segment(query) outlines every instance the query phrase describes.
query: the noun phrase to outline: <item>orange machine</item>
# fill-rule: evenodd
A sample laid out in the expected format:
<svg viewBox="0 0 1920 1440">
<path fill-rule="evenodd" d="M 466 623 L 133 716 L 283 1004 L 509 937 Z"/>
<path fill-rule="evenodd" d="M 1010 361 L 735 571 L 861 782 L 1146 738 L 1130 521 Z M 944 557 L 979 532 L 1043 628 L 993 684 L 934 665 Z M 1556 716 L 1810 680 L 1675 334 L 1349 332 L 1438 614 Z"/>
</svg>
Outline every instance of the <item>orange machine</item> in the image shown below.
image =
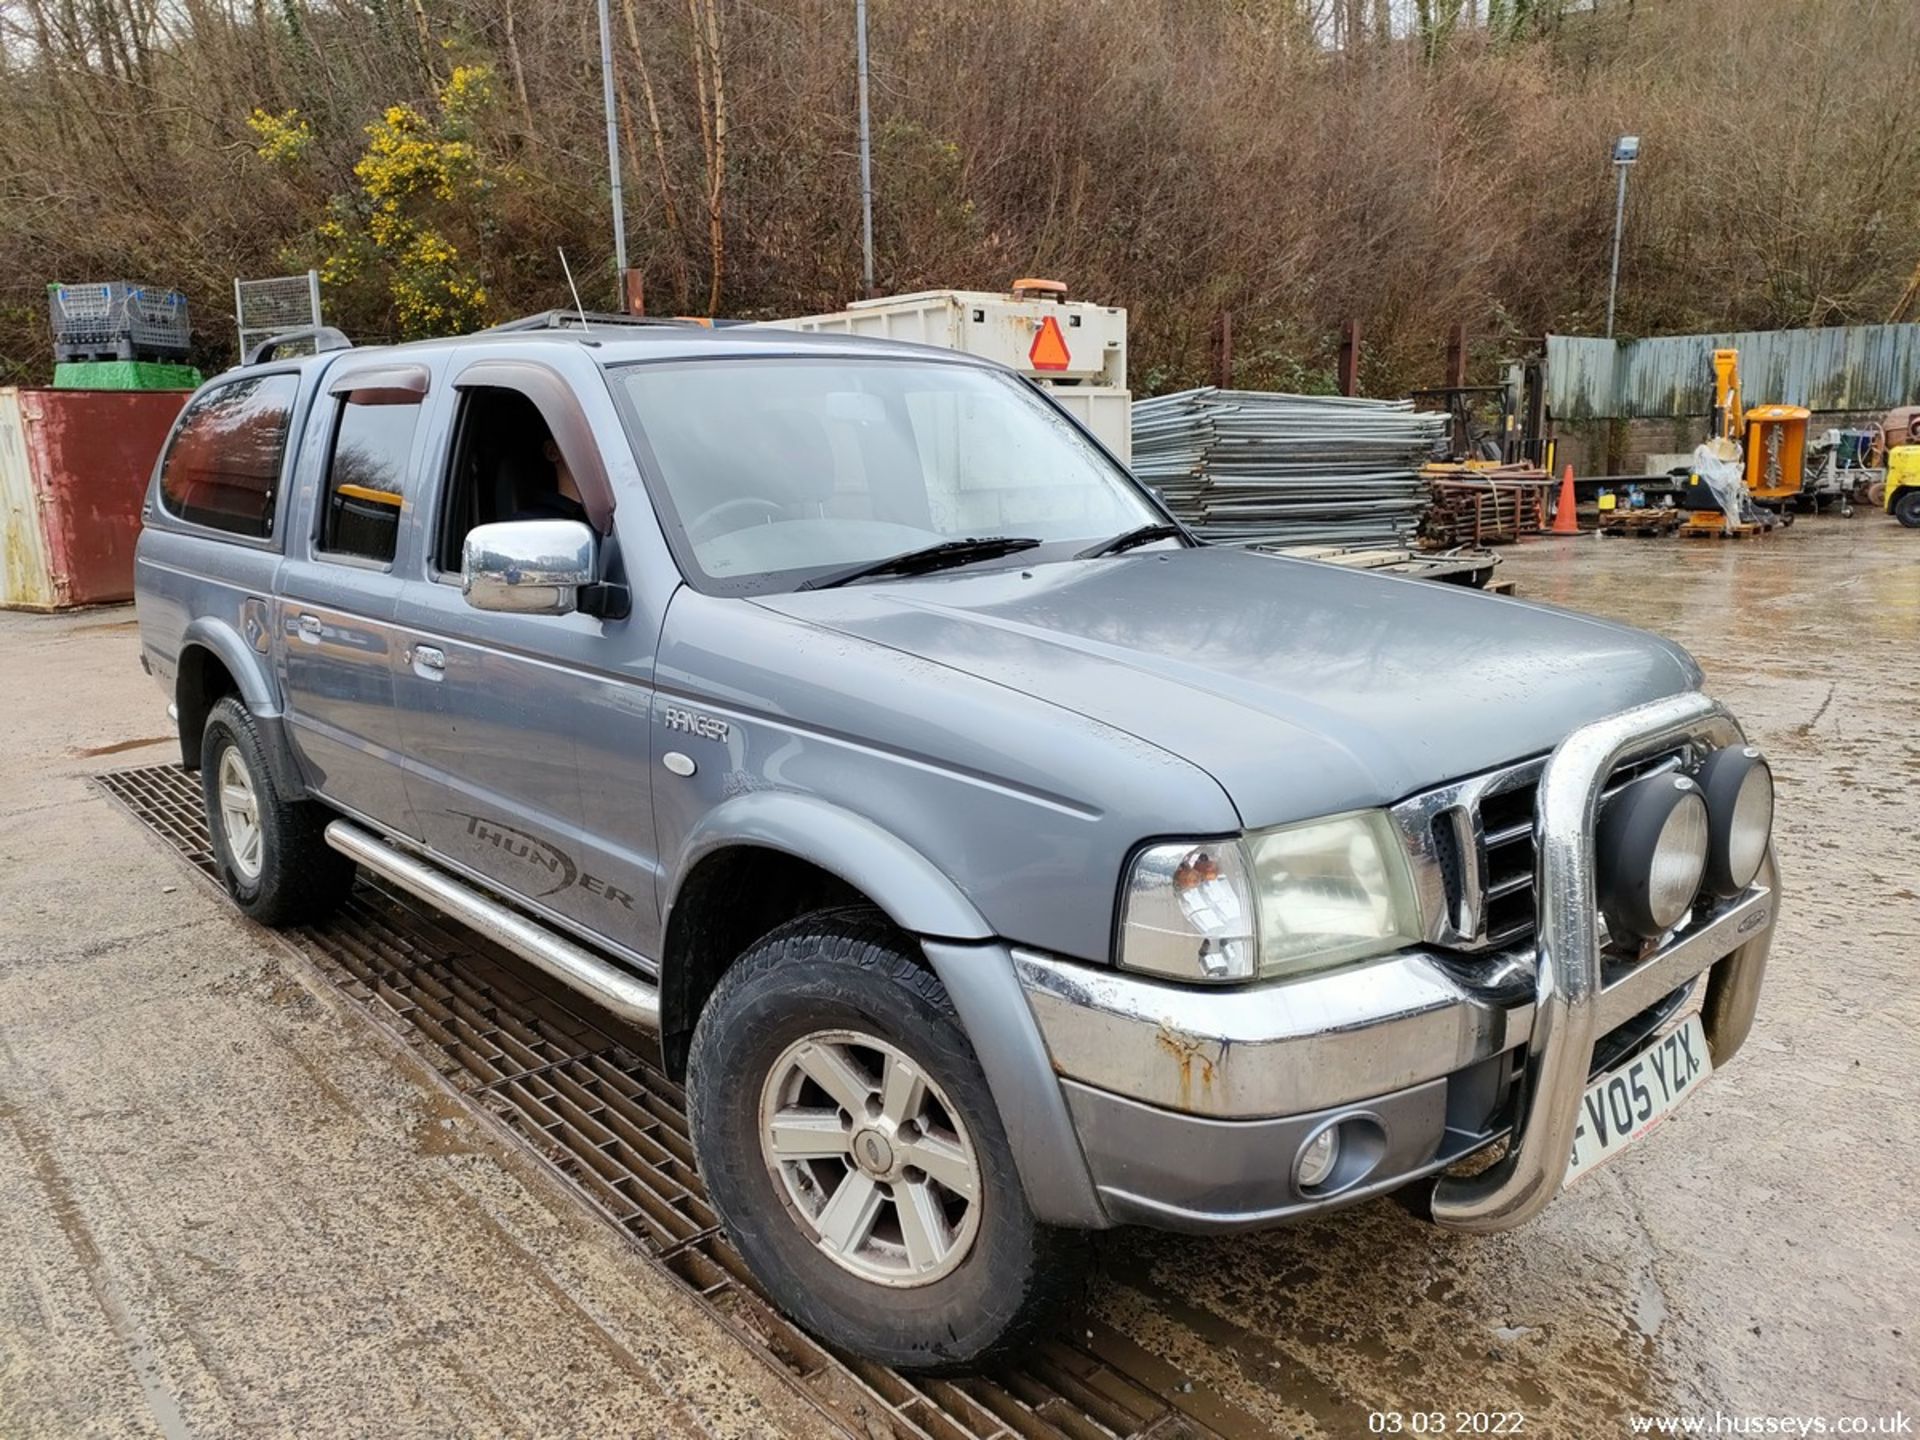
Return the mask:
<svg viewBox="0 0 1920 1440">
<path fill-rule="evenodd" d="M 1766 501 L 1783 508 L 1777 513 L 1743 499 L 1739 516 L 1727 517 L 1700 475 L 1691 475 L 1681 494 L 1681 507 L 1691 511 L 1687 531 L 1741 534 L 1791 521 L 1784 509 L 1803 488 L 1810 409 L 1776 403 L 1743 409 L 1736 349 L 1716 349 L 1712 357 L 1714 388 L 1712 439 L 1736 446 L 1743 459 L 1743 477 L 1751 501 Z"/>
<path fill-rule="evenodd" d="M 1759 501 L 1786 501 L 1799 494 L 1803 486 L 1807 436 L 1811 412 L 1802 406 L 1764 405 L 1745 412 L 1744 443 L 1747 487 Z"/>
</svg>

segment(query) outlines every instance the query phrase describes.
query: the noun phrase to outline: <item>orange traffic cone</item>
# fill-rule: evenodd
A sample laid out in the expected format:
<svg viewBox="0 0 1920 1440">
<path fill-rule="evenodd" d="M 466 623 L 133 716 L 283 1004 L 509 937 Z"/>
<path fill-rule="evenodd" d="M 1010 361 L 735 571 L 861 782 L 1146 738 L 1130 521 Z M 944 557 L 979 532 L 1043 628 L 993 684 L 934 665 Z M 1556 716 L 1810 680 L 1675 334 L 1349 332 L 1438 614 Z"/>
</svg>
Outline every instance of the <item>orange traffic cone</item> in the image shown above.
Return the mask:
<svg viewBox="0 0 1920 1440">
<path fill-rule="evenodd" d="M 1577 521 L 1573 474 L 1573 467 L 1569 463 L 1565 468 L 1554 512 L 1553 522 L 1550 533 L 1557 535 L 1572 535 L 1580 533 Z"/>
</svg>

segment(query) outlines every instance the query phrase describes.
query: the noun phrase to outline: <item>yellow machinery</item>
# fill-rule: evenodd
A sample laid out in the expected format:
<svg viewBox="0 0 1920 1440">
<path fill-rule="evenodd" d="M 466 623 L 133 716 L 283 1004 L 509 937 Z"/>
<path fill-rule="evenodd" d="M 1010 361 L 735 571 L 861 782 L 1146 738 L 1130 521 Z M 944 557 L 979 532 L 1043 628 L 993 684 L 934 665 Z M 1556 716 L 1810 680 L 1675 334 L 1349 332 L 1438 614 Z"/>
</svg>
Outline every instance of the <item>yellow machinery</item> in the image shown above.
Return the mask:
<svg viewBox="0 0 1920 1440">
<path fill-rule="evenodd" d="M 1712 358 L 1714 377 L 1714 433 L 1719 437 L 1736 443 L 1739 439 L 1743 412 L 1738 367 L 1738 351 L 1733 349 L 1715 349 Z"/>
<path fill-rule="evenodd" d="M 1920 444 L 1895 446 L 1889 451 L 1884 503 L 1887 511 L 1905 527 L 1920 529 Z"/>
<path fill-rule="evenodd" d="M 1812 413 L 1804 407 L 1774 404 L 1743 408 L 1736 349 L 1716 349 L 1712 358 L 1714 382 L 1713 433 L 1708 444 L 1721 460 L 1744 457 L 1743 477 L 1748 495 L 1740 500 L 1739 513 L 1730 516 L 1706 479 L 1699 472 L 1690 476 L 1681 496 L 1682 507 L 1691 511 L 1687 531 L 1743 534 L 1792 521 L 1784 509 L 1800 493 L 1804 484 L 1808 426 Z M 1752 503 L 1763 500 L 1783 507 L 1780 512 Z"/>
</svg>

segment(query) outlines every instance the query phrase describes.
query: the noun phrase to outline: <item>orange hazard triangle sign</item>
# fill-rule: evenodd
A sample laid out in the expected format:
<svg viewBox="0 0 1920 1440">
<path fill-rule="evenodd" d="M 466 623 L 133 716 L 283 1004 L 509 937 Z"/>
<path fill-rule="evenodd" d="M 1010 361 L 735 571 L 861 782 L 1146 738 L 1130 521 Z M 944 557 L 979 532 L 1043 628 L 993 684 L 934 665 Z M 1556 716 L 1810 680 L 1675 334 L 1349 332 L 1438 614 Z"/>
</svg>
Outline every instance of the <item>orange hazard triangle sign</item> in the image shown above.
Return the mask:
<svg viewBox="0 0 1920 1440">
<path fill-rule="evenodd" d="M 1067 345 L 1056 318 L 1049 315 L 1043 319 L 1030 348 L 1029 361 L 1035 369 L 1045 371 L 1063 371 L 1069 368 L 1071 359 Z"/>
</svg>

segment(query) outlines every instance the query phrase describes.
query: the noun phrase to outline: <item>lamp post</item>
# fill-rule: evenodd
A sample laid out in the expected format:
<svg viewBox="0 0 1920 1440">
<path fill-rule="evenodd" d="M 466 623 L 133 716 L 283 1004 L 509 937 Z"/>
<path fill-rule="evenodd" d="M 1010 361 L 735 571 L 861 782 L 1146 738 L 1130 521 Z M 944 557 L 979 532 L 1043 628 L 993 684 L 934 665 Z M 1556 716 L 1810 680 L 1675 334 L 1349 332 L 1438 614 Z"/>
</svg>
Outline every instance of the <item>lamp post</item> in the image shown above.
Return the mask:
<svg viewBox="0 0 1920 1440">
<path fill-rule="evenodd" d="M 863 296 L 872 297 L 874 290 L 871 155 L 866 0 L 856 0 L 860 186 L 862 207 L 863 251 Z"/>
<path fill-rule="evenodd" d="M 608 0 L 599 0 L 598 19 L 612 214 L 617 282 L 623 286 L 626 282 L 626 246 L 622 182 L 616 120 L 615 93 Z"/>
<path fill-rule="evenodd" d="M 1611 339 L 1614 333 L 1615 310 L 1628 168 L 1638 160 L 1641 142 L 1640 137 L 1633 135 L 1622 135 L 1613 143 L 1612 162 L 1617 174 L 1617 195 L 1610 278 L 1606 317 L 1606 337 Z"/>
</svg>

